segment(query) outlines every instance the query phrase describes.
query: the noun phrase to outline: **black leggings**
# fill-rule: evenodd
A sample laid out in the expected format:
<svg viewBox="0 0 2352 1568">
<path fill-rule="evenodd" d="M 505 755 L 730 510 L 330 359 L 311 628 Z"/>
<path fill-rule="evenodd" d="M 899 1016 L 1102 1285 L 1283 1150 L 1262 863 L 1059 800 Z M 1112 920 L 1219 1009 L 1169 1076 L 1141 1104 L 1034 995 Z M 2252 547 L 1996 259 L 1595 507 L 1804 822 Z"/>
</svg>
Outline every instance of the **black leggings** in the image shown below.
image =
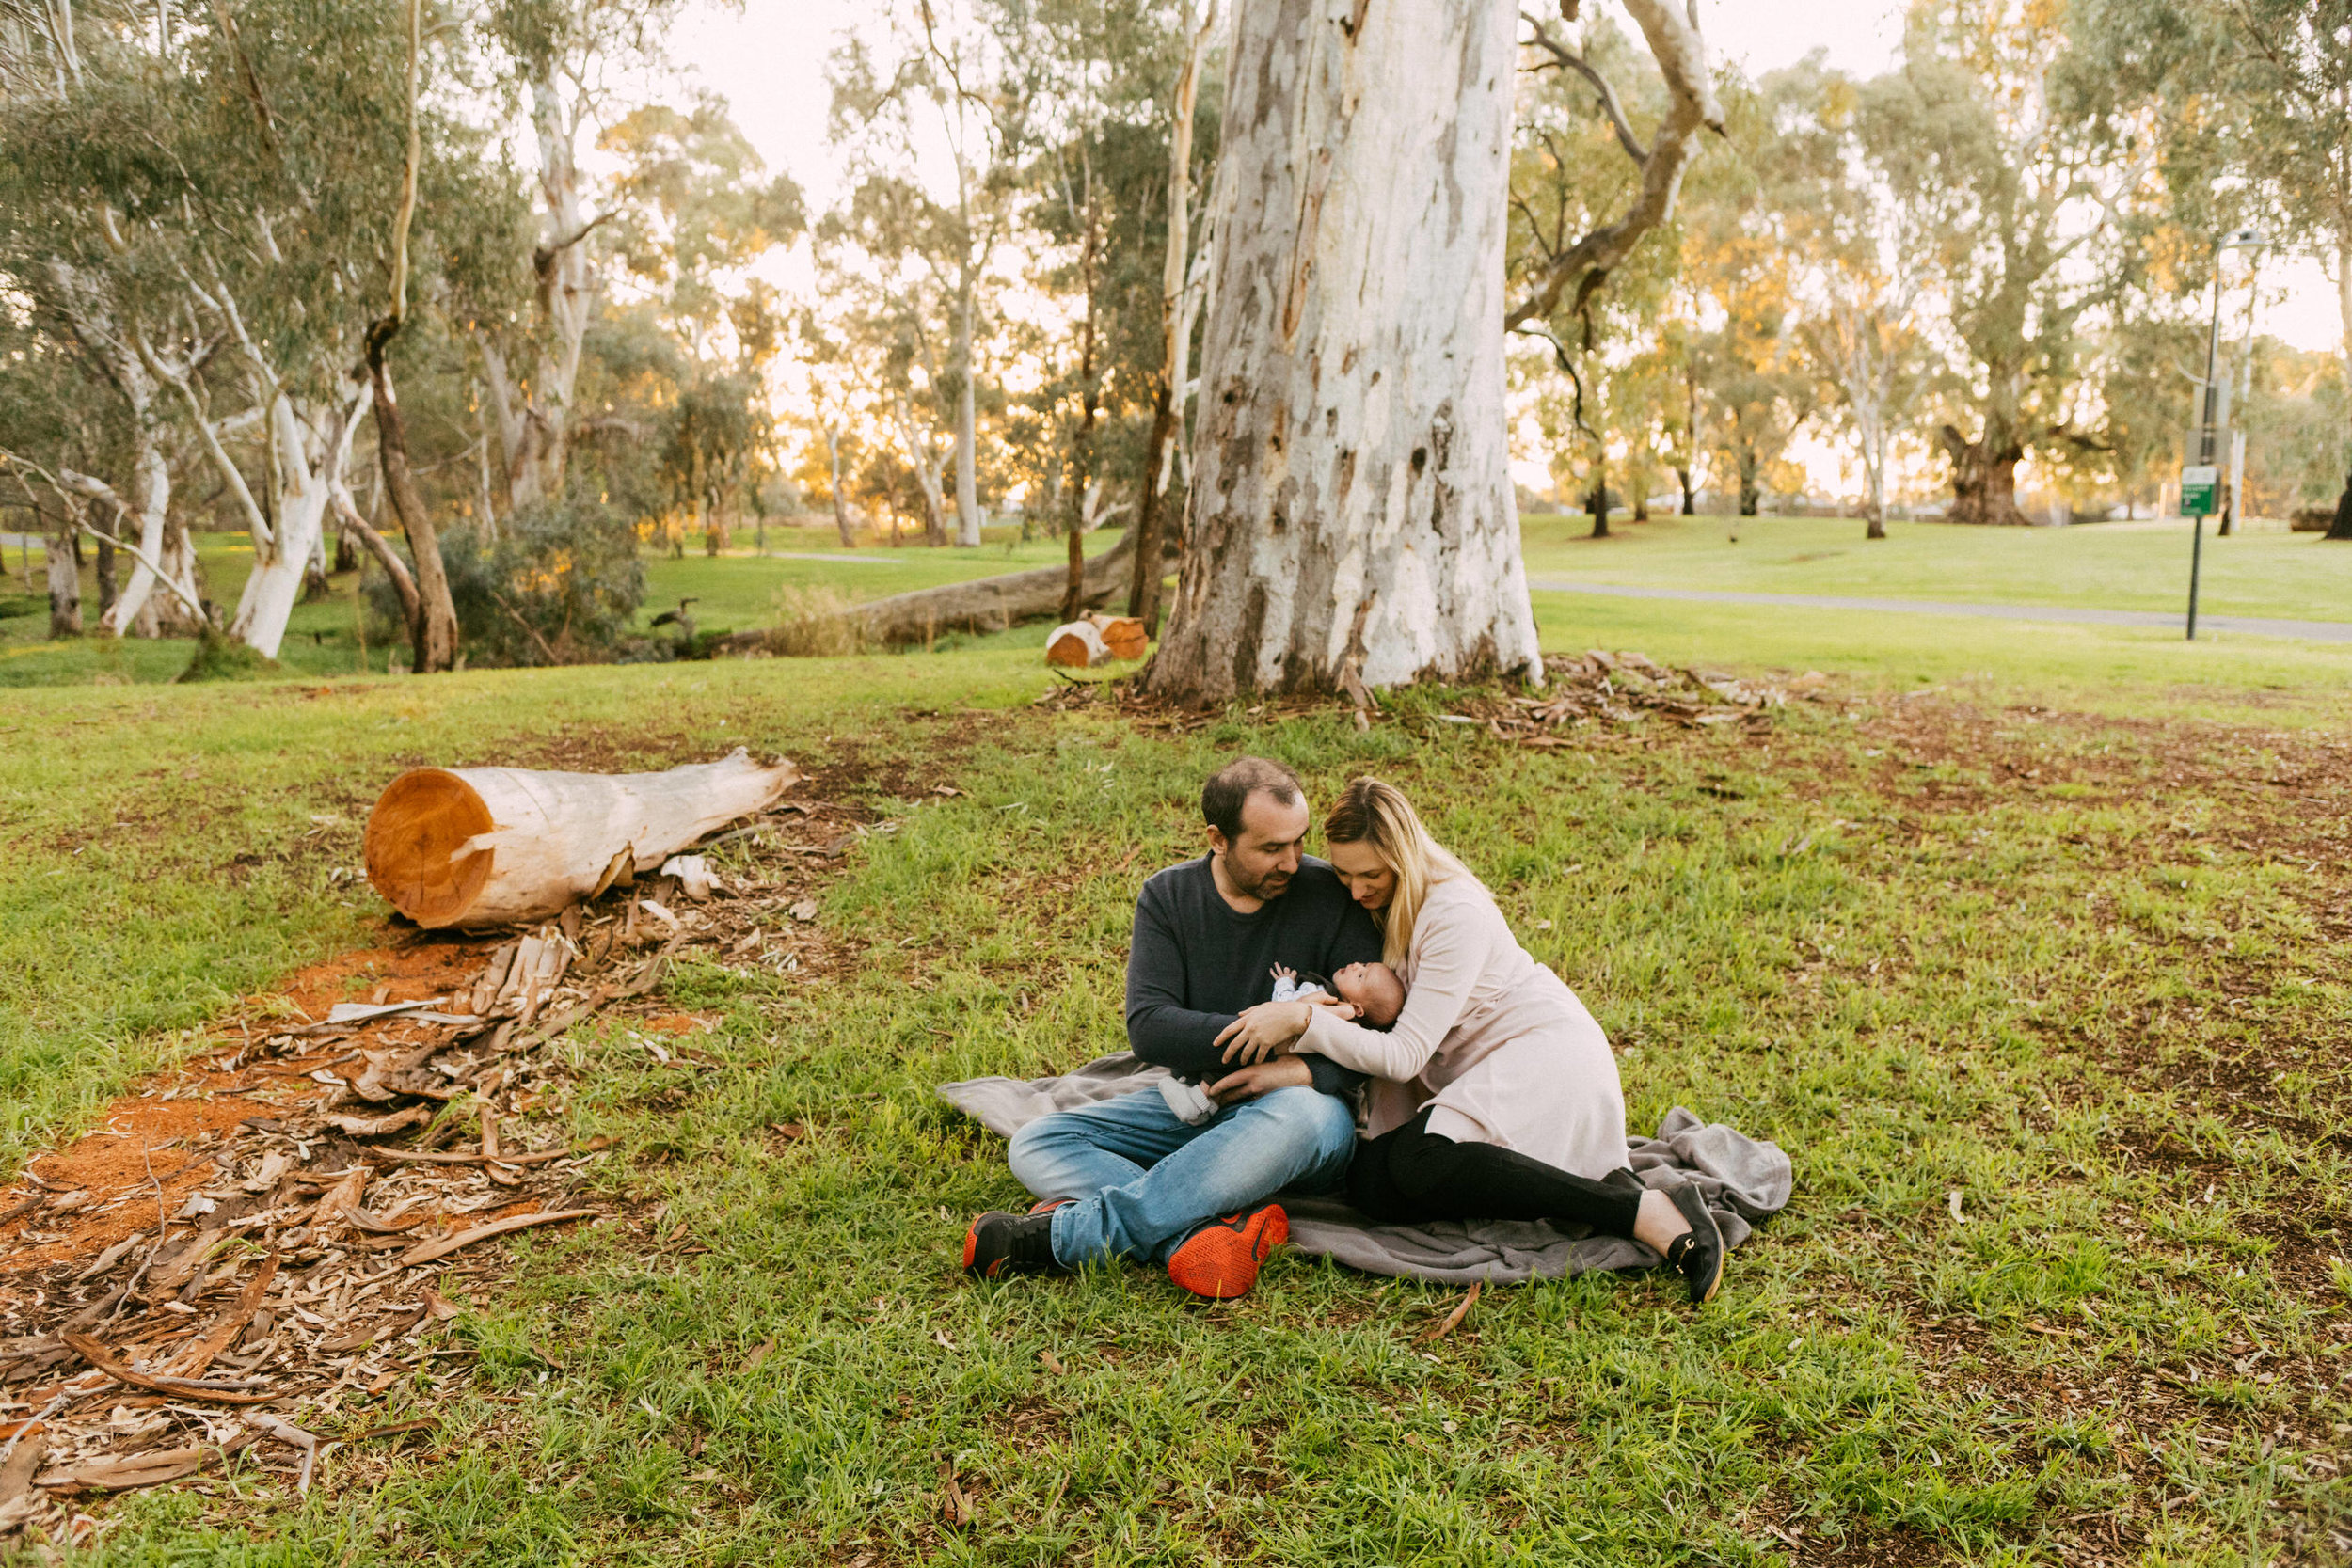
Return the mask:
<svg viewBox="0 0 2352 1568">
<path fill-rule="evenodd" d="M 1548 1220 L 1579 1223 L 1605 1234 L 1632 1237 L 1643 1188 L 1594 1180 L 1549 1165 L 1517 1151 L 1487 1144 L 1458 1142 L 1428 1132 L 1426 1108 L 1406 1124 L 1358 1145 L 1345 1181 L 1350 1203 L 1377 1222 L 1403 1223 L 1457 1219 Z"/>
</svg>

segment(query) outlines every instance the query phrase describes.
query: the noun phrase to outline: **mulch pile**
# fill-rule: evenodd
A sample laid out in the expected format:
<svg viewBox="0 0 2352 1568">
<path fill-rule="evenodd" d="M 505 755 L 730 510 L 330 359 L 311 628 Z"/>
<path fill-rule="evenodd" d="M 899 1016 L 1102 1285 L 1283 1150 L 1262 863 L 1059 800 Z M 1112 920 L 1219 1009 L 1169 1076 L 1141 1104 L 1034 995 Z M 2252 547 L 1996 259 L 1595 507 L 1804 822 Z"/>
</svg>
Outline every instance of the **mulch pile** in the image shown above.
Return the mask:
<svg viewBox="0 0 2352 1568">
<path fill-rule="evenodd" d="M 663 1063 L 696 1053 L 681 1037 L 703 1022 L 663 1012 L 654 997 L 669 966 L 684 955 L 782 974 L 827 965 L 812 879 L 868 830 L 832 806 L 790 804 L 711 842 L 734 842 L 726 878 L 694 856 L 529 931 L 488 937 L 419 936 L 406 977 L 435 988 L 394 1002 L 381 985 L 371 1000 L 304 1008 L 292 993 L 216 1029 L 228 1041 L 113 1107 L 105 1130 L 29 1164 L 16 1192 L 0 1195 L 8 1263 L 0 1269 L 0 1556 L 29 1540 L 86 1544 L 97 1522 L 80 1508 L 92 1497 L 243 1466 L 277 1470 L 307 1491 L 323 1450 L 339 1444 L 429 1437 L 432 1418 L 374 1425 L 363 1406 L 396 1385 L 424 1394 L 469 1375 L 470 1351 L 450 1345 L 442 1325 L 461 1313 L 459 1278 L 497 1265 L 497 1237 L 609 1218 L 580 1189 L 604 1140 L 575 1146 L 560 1135 L 571 1077 L 556 1044 L 567 1030 L 604 1012 L 630 1015 L 645 1052 Z"/>
</svg>

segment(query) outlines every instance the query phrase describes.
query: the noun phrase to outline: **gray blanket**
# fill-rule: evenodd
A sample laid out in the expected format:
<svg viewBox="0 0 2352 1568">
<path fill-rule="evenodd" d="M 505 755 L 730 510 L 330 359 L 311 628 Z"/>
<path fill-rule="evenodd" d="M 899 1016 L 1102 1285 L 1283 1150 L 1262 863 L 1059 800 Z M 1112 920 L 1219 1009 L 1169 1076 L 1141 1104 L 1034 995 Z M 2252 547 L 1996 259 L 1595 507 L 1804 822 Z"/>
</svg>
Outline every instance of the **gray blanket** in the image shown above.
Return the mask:
<svg viewBox="0 0 2352 1568">
<path fill-rule="evenodd" d="M 1661 1261 L 1653 1250 L 1632 1240 L 1593 1234 L 1585 1227 L 1537 1222 L 1445 1222 L 1416 1226 L 1376 1225 L 1336 1196 L 1285 1194 L 1293 1244 L 1368 1273 L 1458 1283 L 1479 1280 L 1501 1283 L 1561 1277 L 1584 1271 L 1651 1267 Z M 1678 1106 L 1668 1113 L 1655 1137 L 1629 1139 L 1628 1165 L 1643 1184 L 1659 1189 L 1692 1180 L 1699 1185 L 1728 1245 L 1737 1247 L 1750 1238 L 1753 1224 L 1783 1209 L 1792 1193 L 1791 1161 L 1775 1144 L 1752 1140 L 1727 1125 L 1704 1123 L 1692 1113 Z M 1041 1117 L 1153 1087 L 1166 1071 L 1120 1052 L 1096 1059 L 1069 1074 L 1026 1081 L 992 1077 L 944 1085 L 936 1091 L 948 1102 L 1006 1137 Z"/>
</svg>

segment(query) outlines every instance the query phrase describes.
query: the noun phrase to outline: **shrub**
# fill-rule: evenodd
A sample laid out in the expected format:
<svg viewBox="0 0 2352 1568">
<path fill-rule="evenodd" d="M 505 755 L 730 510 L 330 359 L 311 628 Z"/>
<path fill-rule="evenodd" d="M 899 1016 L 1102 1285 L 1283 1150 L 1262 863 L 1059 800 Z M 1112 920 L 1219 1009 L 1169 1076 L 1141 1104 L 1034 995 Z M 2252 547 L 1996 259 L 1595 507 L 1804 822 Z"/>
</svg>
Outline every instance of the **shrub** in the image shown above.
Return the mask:
<svg viewBox="0 0 2352 1568">
<path fill-rule="evenodd" d="M 460 646 L 470 668 L 610 662 L 623 646 L 645 588 L 633 529 L 620 510 L 576 498 L 525 508 L 502 522 L 492 539 L 471 527 L 453 528 L 440 535 L 441 553 L 459 626 Z M 396 594 L 388 579 L 371 573 L 365 590 L 373 625 L 371 635 L 401 642 L 407 637 Z"/>
<path fill-rule="evenodd" d="M 866 643 L 853 612 L 853 601 L 835 588 L 786 584 L 775 589 L 771 602 L 776 612 L 776 623 L 765 641 L 771 652 L 790 657 L 820 657 L 849 655 L 862 651 Z"/>
<path fill-rule="evenodd" d="M 183 683 L 268 678 L 283 672 L 281 666 L 246 643 L 233 640 L 212 626 L 200 630 L 190 664 L 174 679 Z"/>
</svg>

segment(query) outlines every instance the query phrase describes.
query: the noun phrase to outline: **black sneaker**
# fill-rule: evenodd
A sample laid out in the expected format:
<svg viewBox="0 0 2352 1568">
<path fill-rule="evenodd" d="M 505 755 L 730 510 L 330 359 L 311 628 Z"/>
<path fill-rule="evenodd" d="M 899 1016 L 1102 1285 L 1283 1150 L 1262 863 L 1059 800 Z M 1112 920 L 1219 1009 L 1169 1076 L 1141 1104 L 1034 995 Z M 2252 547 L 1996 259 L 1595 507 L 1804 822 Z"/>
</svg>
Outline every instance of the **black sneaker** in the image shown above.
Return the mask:
<svg viewBox="0 0 2352 1568">
<path fill-rule="evenodd" d="M 1009 1274 L 1046 1274 L 1070 1272 L 1054 1259 L 1051 1243 L 1052 1212 L 1021 1215 L 992 1210 L 977 1216 L 967 1233 L 962 1262 L 967 1271 L 985 1278 L 997 1278 Z"/>
<path fill-rule="evenodd" d="M 1720 1285 L 1725 1250 L 1718 1226 L 1705 1204 L 1703 1196 L 1696 1184 L 1687 1182 L 1670 1190 L 1669 1196 L 1692 1228 L 1669 1243 L 1664 1260 L 1684 1275 L 1692 1303 L 1701 1305 L 1712 1298 Z"/>
</svg>

